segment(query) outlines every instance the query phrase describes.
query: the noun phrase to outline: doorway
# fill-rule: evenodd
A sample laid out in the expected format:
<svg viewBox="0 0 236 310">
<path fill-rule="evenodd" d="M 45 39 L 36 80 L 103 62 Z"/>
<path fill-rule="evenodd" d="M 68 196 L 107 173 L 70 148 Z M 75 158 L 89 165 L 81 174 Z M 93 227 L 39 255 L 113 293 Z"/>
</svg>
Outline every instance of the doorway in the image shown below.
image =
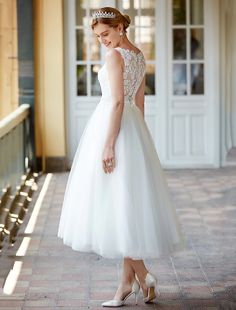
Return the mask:
<svg viewBox="0 0 236 310">
<path fill-rule="evenodd" d="M 146 78 L 145 107 L 145 119 L 149 128 L 161 162 L 164 167 L 169 168 L 218 167 L 220 163 L 219 121 L 220 117 L 219 76 L 219 0 L 161 0 L 101 1 L 65 0 L 65 12 L 66 78 L 67 110 L 69 163 L 71 163 L 84 128 L 101 95 L 99 86 L 96 76 L 99 69 L 104 62 L 105 50 L 99 45 L 90 28 L 90 24 L 92 12 L 99 8 L 107 5 L 116 7 L 130 16 L 132 21 L 128 31 L 128 36 L 144 53 L 147 65 Z"/>
</svg>

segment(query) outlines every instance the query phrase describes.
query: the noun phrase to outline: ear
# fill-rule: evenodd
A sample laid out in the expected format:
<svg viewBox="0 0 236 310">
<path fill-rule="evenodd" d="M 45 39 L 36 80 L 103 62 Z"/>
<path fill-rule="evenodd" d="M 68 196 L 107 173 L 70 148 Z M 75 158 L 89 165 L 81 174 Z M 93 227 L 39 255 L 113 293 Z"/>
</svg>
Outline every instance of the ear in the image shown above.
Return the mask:
<svg viewBox="0 0 236 310">
<path fill-rule="evenodd" d="M 119 32 L 123 31 L 123 27 L 124 28 L 122 23 L 119 23 L 117 27 L 118 32 Z"/>
</svg>

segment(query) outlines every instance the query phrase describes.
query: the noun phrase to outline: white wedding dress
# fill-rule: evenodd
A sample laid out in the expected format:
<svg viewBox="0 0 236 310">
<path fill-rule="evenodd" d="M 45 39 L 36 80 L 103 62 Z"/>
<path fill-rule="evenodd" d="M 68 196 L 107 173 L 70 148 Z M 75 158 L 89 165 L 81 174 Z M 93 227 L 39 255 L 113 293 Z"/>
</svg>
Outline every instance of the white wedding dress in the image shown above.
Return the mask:
<svg viewBox="0 0 236 310">
<path fill-rule="evenodd" d="M 115 146 L 115 152 L 116 166 L 112 173 L 107 174 L 103 171 L 102 156 L 105 141 L 108 131 L 109 120 L 112 106 L 111 92 L 106 64 L 97 72 L 102 91 L 102 97 L 88 121 L 81 138 L 73 161 L 66 188 L 64 198 L 58 231 L 58 237 L 63 238 L 63 243 L 70 246 L 75 250 L 83 252 L 94 252 L 106 258 L 117 258 L 130 257 L 134 259 L 155 258 L 169 254 L 176 249 L 182 248 L 183 238 L 175 210 L 171 201 L 165 177 L 151 136 L 146 123 L 139 108 L 134 104 L 134 97 L 145 74 L 145 60 L 142 52 L 137 53 L 133 51 L 117 47 L 123 58 L 125 66 L 124 73 L 124 81 L 125 101 L 120 129 Z"/>
</svg>

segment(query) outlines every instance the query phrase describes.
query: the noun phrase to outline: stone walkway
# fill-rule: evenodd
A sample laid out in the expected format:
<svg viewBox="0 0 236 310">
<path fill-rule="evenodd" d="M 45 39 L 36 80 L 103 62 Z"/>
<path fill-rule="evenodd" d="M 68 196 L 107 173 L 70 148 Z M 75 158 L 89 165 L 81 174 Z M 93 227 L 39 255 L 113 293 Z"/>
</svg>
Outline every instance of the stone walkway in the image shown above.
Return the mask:
<svg viewBox="0 0 236 310">
<path fill-rule="evenodd" d="M 168 182 L 187 241 L 187 250 L 161 260 L 146 260 L 147 267 L 158 276 L 161 295 L 156 303 L 149 305 L 144 304 L 140 293 L 138 305 L 134 306 L 132 297 L 127 304 L 127 309 L 236 309 L 236 167 L 223 169 L 191 170 L 170 170 L 166 171 Z M 20 230 L 15 246 L 11 248 L 5 247 L 0 258 L 0 281 L 2 289 L 0 293 L 0 310 L 52 310 L 102 309 L 101 304 L 104 300 L 112 298 L 117 286 L 121 268 L 121 261 L 104 259 L 94 254 L 81 254 L 64 245 L 61 239 L 57 238 L 57 232 L 62 200 L 68 173 L 45 175 L 40 178 L 38 191 L 34 194 L 30 209 Z M 34 227 L 33 217 L 39 213 Z"/>
</svg>

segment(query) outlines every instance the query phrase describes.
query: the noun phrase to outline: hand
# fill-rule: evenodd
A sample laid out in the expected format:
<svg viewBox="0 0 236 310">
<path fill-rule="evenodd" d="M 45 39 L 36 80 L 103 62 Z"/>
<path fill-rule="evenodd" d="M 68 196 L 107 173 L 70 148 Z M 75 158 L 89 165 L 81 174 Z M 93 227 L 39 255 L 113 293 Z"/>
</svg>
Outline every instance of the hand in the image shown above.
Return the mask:
<svg viewBox="0 0 236 310">
<path fill-rule="evenodd" d="M 103 165 L 103 169 L 105 173 L 110 173 L 114 170 L 115 166 L 115 152 L 113 147 L 107 147 L 107 145 L 104 149 L 102 157 Z"/>
</svg>

